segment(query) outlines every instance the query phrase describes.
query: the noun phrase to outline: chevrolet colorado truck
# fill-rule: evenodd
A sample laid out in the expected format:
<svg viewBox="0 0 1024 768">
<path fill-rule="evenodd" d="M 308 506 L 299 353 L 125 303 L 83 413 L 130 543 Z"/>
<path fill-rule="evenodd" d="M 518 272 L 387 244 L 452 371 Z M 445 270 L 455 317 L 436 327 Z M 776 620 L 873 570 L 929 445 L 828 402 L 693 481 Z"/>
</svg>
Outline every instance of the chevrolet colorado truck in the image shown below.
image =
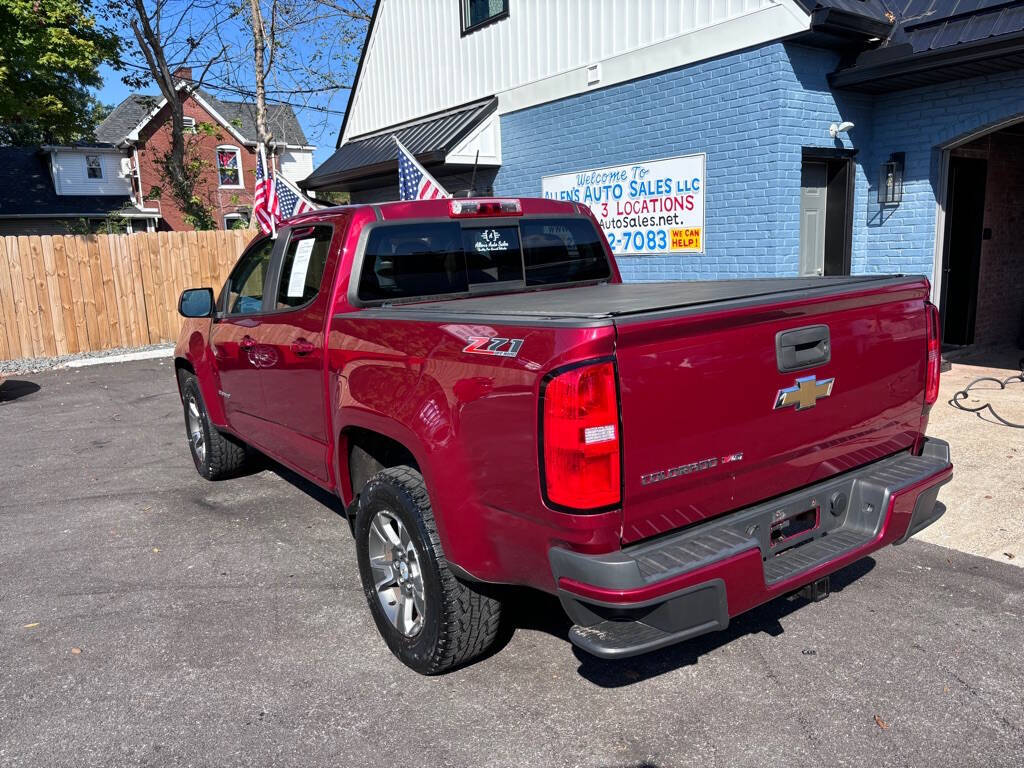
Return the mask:
<svg viewBox="0 0 1024 768">
<path fill-rule="evenodd" d="M 952 475 L 948 444 L 925 436 L 929 410 L 937 398 L 940 366 L 938 316 L 922 276 L 870 276 L 624 284 L 607 242 L 588 208 L 573 203 L 528 198 L 431 200 L 323 209 L 286 221 L 274 238 L 258 237 L 244 251 L 216 299 L 208 287 L 183 292 L 178 310 L 187 318 L 174 355 L 189 444 L 198 473 L 211 480 L 239 473 L 252 447 L 340 497 L 350 518 L 363 590 L 377 627 L 395 656 L 419 673 L 440 673 L 482 654 L 498 634 L 503 585 L 527 586 L 556 595 L 572 621 L 571 642 L 605 659 L 634 655 L 726 627 L 733 616 L 788 593 L 827 594 L 827 575 L 886 545 L 902 543 L 943 514 L 936 494 Z"/>
</svg>

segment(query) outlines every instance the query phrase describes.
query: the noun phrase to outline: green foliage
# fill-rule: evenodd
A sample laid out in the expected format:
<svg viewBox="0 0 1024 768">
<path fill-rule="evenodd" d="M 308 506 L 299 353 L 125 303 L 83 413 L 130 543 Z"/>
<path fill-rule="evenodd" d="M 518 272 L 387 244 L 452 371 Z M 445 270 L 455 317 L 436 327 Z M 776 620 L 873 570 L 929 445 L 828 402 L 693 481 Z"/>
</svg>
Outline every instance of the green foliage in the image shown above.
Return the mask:
<svg viewBox="0 0 1024 768">
<path fill-rule="evenodd" d="M 196 122 L 196 134 L 215 137 L 220 141 L 223 137 L 217 124 L 205 121 Z"/>
<path fill-rule="evenodd" d="M 316 193 L 316 201 L 330 205 L 346 205 L 351 202 L 350 193 L 346 191 L 337 191 L 331 190 L 327 191 L 319 190 Z"/>
<path fill-rule="evenodd" d="M 235 219 L 232 223 L 230 229 L 235 230 L 244 230 L 249 229 L 250 225 L 249 218 L 250 214 L 246 211 L 239 211 L 245 215 L 245 218 Z"/>
<path fill-rule="evenodd" d="M 125 234 L 128 230 L 128 220 L 120 209 L 116 209 L 109 212 L 105 218 L 80 218 L 66 222 L 64 226 L 68 235 L 117 234 Z"/>
<path fill-rule="evenodd" d="M 41 143 L 67 143 L 90 138 L 95 125 L 104 115 L 103 109 L 88 91 L 102 84 L 97 69 L 102 62 L 115 62 L 120 46 L 119 39 L 111 28 L 98 25 L 92 13 L 92 0 L 0 0 L 0 143 L 36 144 Z"/>
<path fill-rule="evenodd" d="M 206 172 L 214 166 L 203 152 L 199 137 L 213 137 L 220 141 L 223 137 L 217 125 L 204 121 L 196 123 L 196 133 L 184 136 L 184 157 L 180 174 L 174 172 L 174 159 L 171 152 L 165 153 L 159 160 L 161 179 L 182 212 L 185 222 L 197 230 L 209 230 L 218 228 L 215 216 L 208 202 L 210 198 Z M 150 197 L 160 197 L 163 192 L 163 187 L 154 187 L 150 193 Z"/>
<path fill-rule="evenodd" d="M 160 156 L 157 163 L 163 185 L 153 185 L 145 199 L 160 199 L 166 190 L 180 209 L 187 224 L 197 230 L 218 229 L 217 221 L 209 204 L 209 185 L 206 177 L 208 171 L 215 166 L 205 155 L 200 141 L 201 137 L 214 137 L 219 141 L 224 138 L 219 126 L 211 122 L 201 121 L 196 123 L 194 133 L 184 135 L 184 155 L 180 173 L 175 173 L 173 153 L 169 151 Z"/>
<path fill-rule="evenodd" d="M 204 171 L 212 165 L 200 157 L 197 152 L 186 147 L 185 161 L 179 173 L 174 172 L 174 159 L 170 150 L 159 159 L 159 165 L 162 180 L 180 209 L 187 224 L 197 230 L 217 229 L 217 225 L 212 211 L 199 193 L 206 186 L 203 177 Z"/>
</svg>

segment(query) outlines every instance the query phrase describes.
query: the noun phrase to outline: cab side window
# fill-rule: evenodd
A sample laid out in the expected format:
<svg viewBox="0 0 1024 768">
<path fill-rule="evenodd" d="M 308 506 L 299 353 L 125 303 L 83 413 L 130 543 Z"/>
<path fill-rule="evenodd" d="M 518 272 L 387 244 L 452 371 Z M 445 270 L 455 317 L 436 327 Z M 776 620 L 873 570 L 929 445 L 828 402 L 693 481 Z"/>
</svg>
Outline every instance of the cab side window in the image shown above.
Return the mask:
<svg viewBox="0 0 1024 768">
<path fill-rule="evenodd" d="M 320 225 L 292 229 L 281 264 L 281 276 L 277 293 L 276 309 L 286 309 L 300 307 L 313 301 L 319 293 L 329 253 L 333 230 L 331 226 Z"/>
<path fill-rule="evenodd" d="M 244 253 L 232 271 L 225 286 L 224 312 L 229 315 L 250 314 L 262 312 L 264 287 L 270 264 L 274 241 L 268 238 L 257 243 Z"/>
</svg>

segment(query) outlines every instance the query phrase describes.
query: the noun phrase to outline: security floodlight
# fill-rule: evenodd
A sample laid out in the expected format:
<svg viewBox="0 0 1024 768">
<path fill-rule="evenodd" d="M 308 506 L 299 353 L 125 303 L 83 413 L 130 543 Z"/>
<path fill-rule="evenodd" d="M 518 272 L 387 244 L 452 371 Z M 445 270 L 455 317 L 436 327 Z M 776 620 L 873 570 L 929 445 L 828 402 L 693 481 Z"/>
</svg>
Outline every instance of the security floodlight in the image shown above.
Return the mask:
<svg viewBox="0 0 1024 768">
<path fill-rule="evenodd" d="M 838 124 L 834 123 L 829 126 L 829 133 L 832 139 L 837 138 L 840 133 L 846 133 L 855 127 L 855 123 L 848 121 L 844 121 Z"/>
</svg>

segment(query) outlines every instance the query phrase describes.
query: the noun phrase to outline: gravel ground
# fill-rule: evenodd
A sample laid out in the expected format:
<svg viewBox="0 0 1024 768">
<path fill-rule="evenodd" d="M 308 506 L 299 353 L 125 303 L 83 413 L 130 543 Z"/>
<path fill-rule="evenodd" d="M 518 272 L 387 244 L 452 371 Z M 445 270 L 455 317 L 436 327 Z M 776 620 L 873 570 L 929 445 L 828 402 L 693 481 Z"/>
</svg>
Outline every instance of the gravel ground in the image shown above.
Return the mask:
<svg viewBox="0 0 1024 768">
<path fill-rule="evenodd" d="M 172 350 L 174 346 L 171 342 L 140 347 L 116 348 L 98 351 L 44 358 L 25 358 L 13 360 L 0 360 L 0 377 L 8 377 L 19 374 L 33 373 L 65 367 L 69 362 L 96 359 L 121 355 L 159 350 Z"/>
<path fill-rule="evenodd" d="M 144 766 L 538 766 L 763 768 L 767 766 L 1020 766 L 1024 745 L 1024 570 L 915 540 L 879 552 L 833 577 L 834 594 L 826 601 L 778 600 L 734 620 L 728 630 L 646 656 L 609 664 L 573 650 L 558 601 L 534 592 L 510 595 L 508 628 L 493 656 L 439 678 L 418 677 L 392 657 L 377 634 L 360 588 L 349 529 L 332 499 L 275 465 L 227 482 L 209 483 L 197 476 L 187 449 L 170 360 L 155 360 L 40 373 L 6 381 L 0 395 L 0 676 L 0 765 L 82 768 Z"/>
</svg>

